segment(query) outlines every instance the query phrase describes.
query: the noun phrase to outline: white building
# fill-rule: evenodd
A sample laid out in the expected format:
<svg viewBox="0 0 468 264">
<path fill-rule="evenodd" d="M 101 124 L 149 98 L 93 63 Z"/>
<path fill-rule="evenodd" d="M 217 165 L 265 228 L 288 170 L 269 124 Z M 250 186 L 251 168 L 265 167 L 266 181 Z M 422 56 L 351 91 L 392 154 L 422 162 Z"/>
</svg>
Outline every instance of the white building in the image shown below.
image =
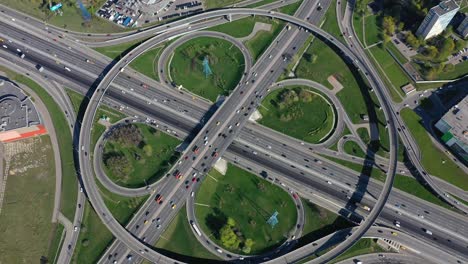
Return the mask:
<svg viewBox="0 0 468 264">
<path fill-rule="evenodd" d="M 446 28 L 459 9 L 459 5 L 453 0 L 447 0 L 439 3 L 438 5 L 431 8 L 418 29 L 415 35 L 421 36 L 425 39 L 430 38 L 439 34 Z"/>
</svg>

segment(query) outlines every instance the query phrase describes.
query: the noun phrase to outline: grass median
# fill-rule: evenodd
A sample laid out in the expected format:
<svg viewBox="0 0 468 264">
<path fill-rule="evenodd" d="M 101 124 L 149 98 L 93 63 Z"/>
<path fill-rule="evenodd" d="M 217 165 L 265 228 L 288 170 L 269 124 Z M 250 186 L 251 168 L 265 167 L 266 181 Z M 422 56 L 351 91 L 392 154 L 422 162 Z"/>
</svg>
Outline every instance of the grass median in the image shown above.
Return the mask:
<svg viewBox="0 0 468 264">
<path fill-rule="evenodd" d="M 205 179 L 195 197 L 196 201 L 196 216 L 201 228 L 206 234 L 211 236 L 217 244 L 226 248 L 233 252 L 243 252 L 243 254 L 257 254 L 271 250 L 283 243 L 296 223 L 297 215 L 295 206 L 290 195 L 277 186 L 235 166 L 229 164 L 226 175 L 222 175 L 213 169 Z M 266 221 L 277 211 L 279 223 L 273 228 Z M 231 234 L 234 232 L 233 240 L 224 239 L 224 234 Z M 253 243 L 246 251 L 247 239 L 252 239 Z"/>
<path fill-rule="evenodd" d="M 330 135 L 334 127 L 334 110 L 331 105 L 326 99 L 322 98 L 323 95 L 307 87 L 287 87 L 287 88 L 275 90 L 266 96 L 259 108 L 262 117 L 258 122 L 263 125 L 292 137 L 311 143 L 317 143 L 321 142 Z"/>
</svg>

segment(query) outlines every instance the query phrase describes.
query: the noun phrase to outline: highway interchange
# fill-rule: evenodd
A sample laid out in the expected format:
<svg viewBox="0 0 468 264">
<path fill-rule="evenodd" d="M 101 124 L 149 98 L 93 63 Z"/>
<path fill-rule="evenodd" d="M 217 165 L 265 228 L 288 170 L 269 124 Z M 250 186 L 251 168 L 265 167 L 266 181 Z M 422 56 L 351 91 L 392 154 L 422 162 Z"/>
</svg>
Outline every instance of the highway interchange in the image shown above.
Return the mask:
<svg viewBox="0 0 468 264">
<path fill-rule="evenodd" d="M 240 156 L 260 156 L 258 155 L 252 155 L 251 151 L 247 150 L 248 152 L 244 154 L 242 154 L 243 149 L 242 151 L 243 146 L 238 146 L 243 143 L 247 144 L 248 143 L 252 144 L 252 142 L 256 142 L 258 138 L 263 138 L 260 136 L 266 134 L 264 133 L 260 133 L 262 132 L 262 128 L 256 125 L 248 124 L 244 130 L 251 132 L 250 133 L 243 133 L 241 132 L 238 136 L 239 140 L 235 141 L 235 142 L 230 148 L 229 146 L 229 150 L 226 154 L 226 156 L 232 156 L 231 152 L 234 152 L 234 157 L 230 159 L 234 161 L 232 162 L 236 162 L 236 159 L 240 159 Z M 170 121 L 171 118 L 161 119 L 168 121 L 167 123 L 174 126 L 180 131 L 182 131 L 186 133 L 192 131 L 192 129 L 196 124 L 197 120 L 201 120 L 199 118 L 204 115 L 206 111 L 203 107 L 199 108 L 195 107 L 194 111 L 189 111 L 189 112 L 191 116 L 187 117 L 186 115 L 183 115 L 183 118 L 178 117 L 178 119 L 182 121 L 175 120 L 177 121 Z M 172 100 L 169 102 L 173 102 L 174 107 L 176 104 L 178 108 L 174 108 L 172 109 L 177 109 L 181 107 L 187 107 L 187 108 L 192 110 L 193 108 L 193 103 L 191 98 L 187 98 L 187 96 L 186 95 L 185 99 L 180 100 L 181 96 L 179 95 L 177 91 L 173 91 L 168 89 L 163 92 L 158 93 L 150 94 L 150 91 L 142 91 L 142 94 L 146 97 L 151 99 L 152 98 L 172 98 L 167 100 L 167 101 Z M 289 138 L 283 138 L 285 137 L 279 139 L 284 142 L 289 142 L 293 143 L 292 146 L 297 147 L 300 149 L 303 149 L 304 154 L 303 156 L 300 150 L 298 154 L 298 151 L 292 147 L 290 151 L 288 152 L 285 150 L 287 146 L 280 146 L 279 148 L 273 147 L 271 148 L 279 151 L 280 149 L 285 153 L 281 153 L 283 154 L 288 153 L 285 155 L 289 158 L 288 159 L 293 161 L 295 163 L 293 164 L 298 164 L 299 160 L 302 164 L 304 162 L 300 160 L 304 158 L 301 157 L 311 157 L 311 161 L 318 156 L 313 156 L 307 148 L 307 146 L 305 146 L 301 145 L 301 142 L 295 141 Z M 85 72 L 81 73 L 76 73 L 75 71 L 71 74 L 67 73 L 61 67 L 57 66 L 55 68 L 51 66 L 49 67 L 47 66 L 46 68 L 51 71 L 53 71 L 60 74 L 61 75 L 73 80 L 76 84 L 75 80 L 79 79 L 79 83 L 91 79 L 93 79 L 88 77 L 88 76 L 80 78 L 80 75 L 85 76 L 83 75 L 90 74 Z M 69 58 L 67 57 L 67 60 L 72 61 L 74 65 L 77 65 L 78 63 L 82 63 L 84 68 L 88 68 L 90 73 L 91 72 L 101 72 L 101 70 L 99 70 L 101 65 L 96 65 L 99 63 L 97 63 L 90 65 L 85 63 L 82 56 L 79 56 L 75 55 L 75 58 Z M 137 87 L 141 85 L 135 85 L 135 83 L 129 82 L 127 78 L 119 76 L 114 82 L 114 85 L 119 89 L 117 85 L 117 83 L 121 82 L 121 83 L 120 87 Z M 266 149 L 264 148 L 270 144 L 265 143 L 267 142 L 271 142 L 271 146 L 279 145 L 277 144 L 279 143 L 275 142 L 278 137 L 274 137 L 278 135 L 275 135 L 269 138 L 271 138 L 269 141 L 267 136 L 264 142 L 254 144 L 253 146 L 257 146 L 260 145 L 259 151 L 263 150 L 264 153 Z M 121 90 L 113 91 L 112 92 L 112 89 L 117 90 L 113 88 L 111 88 L 111 90 L 109 90 L 107 95 L 109 96 L 116 95 L 111 98 L 116 98 L 117 100 L 121 99 L 121 101 L 123 101 L 128 105 L 132 105 L 132 104 L 128 102 L 132 99 L 125 98 L 122 100 L 123 96 L 122 95 L 123 93 L 119 91 Z M 343 176 L 347 175 L 348 177 L 345 179 L 341 180 L 340 178 L 335 178 L 330 180 L 334 180 L 334 184 L 339 185 L 340 181 L 342 183 L 344 182 L 355 181 L 357 180 L 355 176 L 351 174 L 348 170 L 347 172 L 339 173 L 339 175 L 343 174 Z M 66 48 L 64 50 L 63 46 L 56 49 L 56 51 L 57 57 L 64 60 L 64 58 L 69 55 Z M 265 81 L 264 87 L 263 89 L 270 87 L 270 85 L 277 79 L 272 77 Z M 215 116 L 211 118 L 205 126 L 209 125 L 211 120 L 212 126 L 210 129 L 215 129 L 217 128 L 213 125 L 214 119 L 220 110 L 223 108 L 219 109 L 215 112 Z M 209 142 L 213 144 L 224 144 L 224 146 L 219 150 L 222 151 L 222 148 L 227 148 L 228 146 L 229 141 L 227 140 L 226 139 L 226 143 L 222 142 Z M 127 58 L 134 58 L 138 55 L 135 52 L 132 57 L 123 57 L 125 58 L 120 61 L 122 62 L 129 63 L 130 61 L 131 60 Z M 284 166 L 288 168 L 283 168 L 283 170 L 288 171 L 293 171 L 292 175 L 296 174 L 300 174 L 296 171 L 292 170 L 290 166 Z M 464 227 L 459 227 L 454 226 L 452 227 L 455 232 L 459 232 L 463 231 Z M 169 106 L 164 107 L 158 106 L 155 105 L 154 108 L 160 107 L 160 112 L 164 112 L 168 108 L 173 108 Z M 380 196 L 379 195 L 380 191 L 382 187 L 381 186 L 377 188 L 375 189 L 377 189 L 374 193 L 374 197 Z M 384 219 L 392 219 L 396 217 L 394 216 L 385 217 L 383 213 L 379 216 Z M 45 59 L 37 58 L 33 58 L 34 54 L 31 59 L 32 60 L 37 62 L 41 62 Z M 334 167 L 334 164 L 327 164 L 326 161 L 323 161 L 323 167 L 327 167 L 328 168 L 327 166 Z M 280 163 L 283 163 L 285 159 L 279 155 L 276 155 L 276 159 L 280 160 L 284 160 Z M 182 203 L 186 201 L 182 198 L 184 194 L 180 194 L 179 202 Z M 259 16 L 261 14 L 269 16 L 274 15 L 264 12 L 263 13 L 259 12 Z M 90 195 L 89 193 L 91 189 L 87 186 L 85 181 L 86 192 L 87 190 L 89 196 Z M 44 51 L 46 45 L 44 45 L 44 47 L 39 46 L 35 46 L 37 50 L 42 48 Z M 125 253 L 121 253 L 118 257 L 123 258 L 127 255 Z M 147 110 L 144 112 L 148 112 L 153 114 L 154 116 L 155 111 L 153 110 Z M 218 133 L 212 133 L 209 137 L 210 139 L 214 137 Z M 460 216 L 453 216 L 455 217 L 454 223 L 458 222 L 461 220 L 455 218 L 459 217 Z M 229 140 L 233 140 L 235 131 L 234 131 L 232 136 L 228 137 Z M 136 250 L 134 250 L 134 254 L 138 254 L 138 249 L 139 251 L 141 247 Z M 118 72 L 120 66 L 114 66 L 114 70 L 115 68 Z M 404 224 L 402 224 L 402 226 L 406 226 L 408 227 L 412 225 L 409 222 L 408 225 Z M 413 230 L 416 230 L 421 228 L 415 227 L 413 228 L 407 228 Z M 198 141 L 197 143 L 191 143 L 194 144 L 198 144 L 202 145 L 202 141 Z M 271 166 L 264 166 L 270 168 L 274 168 L 276 167 L 272 164 Z M 149 108 L 151 108 L 144 105 L 144 107 L 140 107 L 140 109 L 145 109 L 145 107 Z M 387 220 L 387 223 L 390 224 L 392 223 L 392 220 Z M 260 162 L 258 163 L 263 165 L 264 164 L 269 162 Z M 327 189 L 326 184 L 323 183 L 324 181 L 321 183 L 326 186 L 322 189 Z M 467 241 L 463 242 L 463 239 L 460 239 L 461 244 L 464 245 L 461 243 L 467 243 L 465 242 Z M 199 101 L 196 103 L 200 103 L 202 105 L 203 105 L 203 101 Z M 180 134 L 179 136 L 183 138 L 186 134 L 184 135 Z M 372 185 L 370 184 L 369 183 L 369 187 L 363 186 L 365 188 L 369 188 Z M 63 61 L 63 64 L 67 66 L 66 61 Z M 159 234 L 155 233 L 154 232 L 153 236 L 157 236 Z M 234 14 L 236 10 L 237 9 L 233 9 L 232 12 Z M 142 104 L 139 102 L 134 102 L 134 104 Z M 294 32 L 299 32 L 301 31 L 295 29 Z M 190 152 L 191 151 L 190 147 L 186 149 Z M 271 149 L 266 151 L 267 152 L 268 152 L 272 153 Z M 144 255 L 146 256 L 149 255 L 150 251 Z M 279 56 L 284 53 L 278 53 L 277 56 Z M 277 66 L 279 70 L 283 66 Z M 219 127 L 222 127 L 227 125 L 228 124 L 224 124 Z M 89 147 L 88 147 L 86 152 L 90 153 L 89 151 Z M 13 31 L 10 27 L 8 32 Z M 237 149 L 237 154 L 241 154 L 236 157 L 236 151 Z M 54 65 L 54 63 L 50 63 L 47 65 Z M 442 212 L 439 214 L 444 215 L 445 212 Z M 447 221 L 444 219 L 440 219 L 440 221 Z M 242 11 L 238 10 L 241 11 L 238 13 L 246 12 L 248 11 Z M 299 45 L 300 42 L 296 42 L 295 44 Z M 199 170 L 201 171 L 204 169 L 200 167 Z M 318 186 L 314 183 L 310 185 Z M 305 173 L 310 173 L 312 172 L 305 171 Z M 268 54 L 269 52 L 268 51 L 263 54 Z M 205 138 L 204 137 L 202 132 L 201 137 Z M 186 168 L 185 169 L 189 170 L 192 168 Z M 346 189 L 346 187 L 347 186 L 343 186 L 344 188 L 342 189 Z M 22 38 L 17 35 L 16 36 L 18 38 Z M 60 51 L 64 53 L 60 55 Z M 261 57 L 258 61 L 262 61 Z M 374 192 L 372 191 L 371 191 L 368 189 L 368 192 Z M 174 211 L 168 210 L 170 211 L 168 212 L 176 212 Z M 193 25 L 192 29 L 196 28 Z M 91 69 L 95 66 L 96 66 L 95 69 Z M 255 132 L 259 133 L 256 136 Z M 177 208 L 180 208 L 180 205 L 178 205 Z M 111 70 L 108 74 L 109 74 L 113 71 Z M 95 78 L 98 76 L 96 75 L 93 77 Z M 222 107 L 226 107 L 224 105 L 223 103 Z M 431 210 L 431 215 L 433 215 L 433 213 Z M 104 63 L 101 64 L 105 67 Z M 415 208 L 419 207 L 420 208 L 419 206 L 415 206 Z M 78 67 L 82 67 L 79 64 Z M 75 69 L 78 66 L 74 66 Z M 155 90 L 151 90 L 152 93 Z M 249 91 L 253 93 L 253 90 Z M 220 118 L 220 120 L 225 120 L 221 118 Z M 84 156 L 84 153 L 80 154 Z M 255 161 L 255 159 L 257 157 L 253 157 Z M 304 166 L 300 164 L 299 164 L 299 166 Z M 316 171 L 315 174 L 319 174 Z M 172 181 L 176 183 L 178 182 L 176 181 Z M 336 197 L 339 194 L 335 194 Z M 171 96 L 173 97 L 169 97 L 168 94 Z M 98 93 L 99 91 L 99 86 L 98 88 Z M 257 130 L 252 130 L 254 129 L 259 129 Z M 253 67 L 254 67 L 255 70 L 255 64 Z M 105 78 L 110 75 L 107 75 Z M 153 104 L 150 106 L 153 107 Z M 214 159 L 211 161 L 214 162 Z M 374 184 L 377 185 L 381 185 L 379 184 Z M 352 188 L 347 188 L 347 189 L 351 189 Z M 415 200 L 413 199 L 408 199 L 411 200 Z M 167 218 L 170 220 L 170 217 Z M 13 32 L 10 34 L 14 34 Z M 141 91 L 141 87 L 139 90 Z M 390 203 L 390 207 L 392 203 Z M 139 211 L 143 212 L 143 210 Z M 444 217 L 446 216 L 442 216 L 440 217 Z M 170 31 L 169 34 L 167 35 L 170 35 Z M 80 136 L 83 135 L 82 133 Z M 265 159 L 264 157 L 261 158 Z M 254 10 L 251 11 L 254 12 Z M 125 70 L 124 73 L 126 73 Z M 386 205 L 389 206 L 389 204 Z M 467 237 L 466 234 L 465 237 Z M 162 38 L 165 36 L 161 37 Z M 30 57 L 29 55 L 28 58 Z M 77 77 L 78 74 L 78 79 Z M 136 88 L 134 89 L 137 90 Z M 205 104 L 206 106 L 206 101 Z M 244 150 L 245 152 L 245 147 Z M 230 150 L 233 149 L 232 151 Z M 82 172 L 83 174 L 83 169 Z M 353 191 L 355 190 L 350 190 Z M 394 194 L 393 192 L 392 195 Z M 170 213 L 165 213 L 168 214 Z"/>
</svg>

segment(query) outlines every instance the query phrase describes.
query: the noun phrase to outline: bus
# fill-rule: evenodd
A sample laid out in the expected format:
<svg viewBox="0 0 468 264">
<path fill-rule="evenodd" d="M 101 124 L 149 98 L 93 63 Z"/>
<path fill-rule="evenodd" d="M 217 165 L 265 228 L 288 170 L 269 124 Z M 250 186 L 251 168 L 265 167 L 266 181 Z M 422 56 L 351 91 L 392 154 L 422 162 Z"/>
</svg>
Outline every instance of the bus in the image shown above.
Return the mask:
<svg viewBox="0 0 468 264">
<path fill-rule="evenodd" d="M 190 221 L 190 222 L 193 228 L 197 234 L 197 235 L 201 237 L 201 233 L 198 228 L 195 224 L 193 220 Z"/>
</svg>

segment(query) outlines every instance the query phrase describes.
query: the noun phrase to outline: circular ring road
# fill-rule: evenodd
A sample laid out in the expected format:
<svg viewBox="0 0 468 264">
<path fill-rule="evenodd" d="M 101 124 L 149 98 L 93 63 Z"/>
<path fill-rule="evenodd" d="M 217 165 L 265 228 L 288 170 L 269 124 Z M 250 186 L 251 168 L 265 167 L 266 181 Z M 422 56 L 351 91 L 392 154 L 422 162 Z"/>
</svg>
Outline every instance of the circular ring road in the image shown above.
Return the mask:
<svg viewBox="0 0 468 264">
<path fill-rule="evenodd" d="M 132 250 L 147 259 L 156 263 L 173 263 L 177 261 L 155 251 L 141 242 L 120 225 L 107 208 L 94 181 L 94 175 L 88 153 L 90 149 L 91 129 L 97 109 L 109 85 L 124 68 L 137 57 L 150 48 L 177 34 L 170 31 L 154 37 L 139 45 L 130 53 L 126 55 L 110 69 L 106 76 L 102 79 L 92 96 L 84 115 L 79 138 L 80 151 L 79 156 L 79 162 L 82 179 L 89 199 L 100 219 L 106 225 L 116 238 L 120 240 Z M 390 105 L 383 96 L 385 87 L 380 86 L 378 76 L 374 76 L 371 66 L 367 64 L 345 45 L 323 30 L 300 19 L 280 13 L 255 9 L 234 9 L 229 9 L 207 12 L 177 21 L 176 23 L 192 23 L 213 17 L 238 14 L 269 16 L 286 21 L 309 30 L 331 44 L 351 60 L 360 71 L 364 72 L 370 84 L 375 90 L 379 101 L 382 105 L 388 124 L 390 139 L 390 162 L 384 187 L 374 208 L 361 226 L 342 243 L 323 255 L 313 260 L 314 263 L 326 263 L 345 251 L 361 238 L 364 233 L 370 228 L 382 209 L 390 193 L 396 169 L 396 150 L 397 146 L 396 131 Z M 143 250 L 148 253 L 142 254 Z"/>
</svg>

